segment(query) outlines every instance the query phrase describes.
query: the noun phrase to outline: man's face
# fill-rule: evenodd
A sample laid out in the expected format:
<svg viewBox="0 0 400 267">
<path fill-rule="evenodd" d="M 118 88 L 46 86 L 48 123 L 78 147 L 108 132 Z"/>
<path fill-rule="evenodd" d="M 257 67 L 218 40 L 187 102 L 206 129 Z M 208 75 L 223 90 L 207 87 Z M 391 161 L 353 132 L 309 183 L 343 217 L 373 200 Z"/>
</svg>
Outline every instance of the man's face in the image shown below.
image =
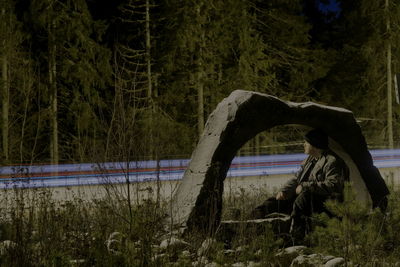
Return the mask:
<svg viewBox="0 0 400 267">
<path fill-rule="evenodd" d="M 311 144 L 306 141 L 304 141 L 304 153 L 310 155 L 310 152 L 311 154 L 313 148 Z"/>
<path fill-rule="evenodd" d="M 307 154 L 317 158 L 321 156 L 322 150 L 315 147 L 306 141 L 304 141 L 304 150 L 305 154 Z"/>
</svg>

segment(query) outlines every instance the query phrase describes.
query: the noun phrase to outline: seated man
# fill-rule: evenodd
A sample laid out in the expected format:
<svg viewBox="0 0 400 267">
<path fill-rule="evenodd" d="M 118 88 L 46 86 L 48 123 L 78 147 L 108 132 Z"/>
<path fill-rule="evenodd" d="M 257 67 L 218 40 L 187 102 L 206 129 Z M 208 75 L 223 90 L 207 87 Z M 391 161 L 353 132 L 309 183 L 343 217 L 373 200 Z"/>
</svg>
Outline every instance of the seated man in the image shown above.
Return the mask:
<svg viewBox="0 0 400 267">
<path fill-rule="evenodd" d="M 267 215 L 276 212 L 290 214 L 292 219 L 291 232 L 295 239 L 302 239 L 306 232 L 306 225 L 307 219 L 314 213 L 320 213 L 326 211 L 324 205 L 325 200 L 335 198 L 342 198 L 344 183 L 347 179 L 348 175 L 348 169 L 344 161 L 340 158 L 328 148 L 328 137 L 322 130 L 314 129 L 305 134 L 304 152 L 309 155 L 302 164 L 301 168 L 294 178 L 288 181 L 281 190 L 275 197 L 267 199 L 262 205 L 257 207 L 253 212 L 254 218 L 263 218 Z"/>
</svg>

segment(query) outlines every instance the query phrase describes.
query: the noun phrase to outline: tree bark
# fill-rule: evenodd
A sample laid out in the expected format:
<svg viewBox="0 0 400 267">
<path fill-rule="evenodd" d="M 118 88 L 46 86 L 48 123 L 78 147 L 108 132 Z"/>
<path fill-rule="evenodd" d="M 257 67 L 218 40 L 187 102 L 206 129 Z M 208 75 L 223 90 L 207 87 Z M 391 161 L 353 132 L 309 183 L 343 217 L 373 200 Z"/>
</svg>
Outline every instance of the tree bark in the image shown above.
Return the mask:
<svg viewBox="0 0 400 267">
<path fill-rule="evenodd" d="M 48 34 L 49 33 L 48 39 L 49 41 L 48 45 L 49 53 L 49 76 L 50 98 L 50 111 L 52 132 L 51 137 L 51 160 L 52 164 L 58 164 L 59 160 L 58 141 L 58 131 L 57 108 L 57 88 L 56 77 L 57 73 L 56 64 L 56 53 L 55 34 L 55 30 L 56 26 L 54 21 L 50 21 L 49 28 Z"/>
<path fill-rule="evenodd" d="M 204 30 L 201 25 L 200 39 L 200 43 L 198 59 L 198 65 L 197 82 L 196 80 L 197 88 L 197 115 L 198 135 L 200 138 L 202 134 L 204 129 L 204 80 L 205 76 L 204 71 L 203 57 L 204 39 Z M 197 15 L 200 16 L 200 7 L 198 7 L 197 10 Z"/>
<path fill-rule="evenodd" d="M 5 53 L 2 58 L 2 79 L 3 83 L 2 90 L 2 139 L 2 145 L 3 155 L 5 160 L 8 161 L 9 157 L 9 140 L 8 136 L 9 132 L 9 94 L 8 67 L 8 61 L 7 56 Z"/>
<path fill-rule="evenodd" d="M 146 47 L 145 45 L 146 53 L 146 64 L 147 70 L 146 68 L 147 76 L 147 94 L 150 111 L 150 119 L 149 117 L 150 122 L 149 143 L 150 153 L 153 158 L 157 157 L 156 153 L 157 147 L 154 143 L 154 119 L 155 107 L 153 99 L 152 77 L 151 62 L 151 42 L 150 19 L 150 1 L 146 0 L 145 5 L 146 9 L 145 14 L 145 39 Z"/>
<path fill-rule="evenodd" d="M 9 131 L 9 92 L 8 69 L 7 46 L 7 38 L 4 38 L 2 43 L 3 49 L 3 56 L 1 60 L 2 82 L 3 82 L 1 95 L 2 97 L 2 147 L 4 159 L 7 161 L 9 160 L 9 137 L 8 139 Z M 7 25 L 5 17 L 6 12 L 4 6 L 1 12 L 3 19 L 3 29 L 5 30 L 4 35 L 7 30 Z"/>
<path fill-rule="evenodd" d="M 387 116 L 388 138 L 388 144 L 390 149 L 393 149 L 394 145 L 393 136 L 393 121 L 392 100 L 392 80 L 391 59 L 391 50 L 390 29 L 389 7 L 389 0 L 385 0 L 386 22 L 386 28 L 388 36 L 387 45 L 387 109 L 388 111 Z"/>
<path fill-rule="evenodd" d="M 153 102 L 151 100 L 153 95 L 152 88 L 152 80 L 151 61 L 151 40 L 150 21 L 150 4 L 149 0 L 146 0 L 146 50 L 146 56 L 147 72 L 148 92 L 148 96 L 151 102 Z"/>
<path fill-rule="evenodd" d="M 198 119 L 198 132 L 199 138 L 202 134 L 204 129 L 204 93 L 203 76 L 201 70 L 198 74 L 197 87 L 197 98 L 198 105 L 197 109 Z"/>
</svg>

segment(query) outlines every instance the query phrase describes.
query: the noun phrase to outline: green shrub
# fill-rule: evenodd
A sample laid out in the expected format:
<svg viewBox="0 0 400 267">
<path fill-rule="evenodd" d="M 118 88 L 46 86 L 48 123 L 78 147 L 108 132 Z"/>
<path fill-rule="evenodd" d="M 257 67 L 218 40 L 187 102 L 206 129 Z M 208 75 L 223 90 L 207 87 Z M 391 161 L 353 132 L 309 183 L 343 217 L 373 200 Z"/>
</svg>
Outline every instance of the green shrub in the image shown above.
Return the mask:
<svg viewBox="0 0 400 267">
<path fill-rule="evenodd" d="M 315 216 L 315 220 L 322 225 L 316 226 L 314 231 L 310 235 L 311 244 L 320 252 L 342 257 L 348 262 L 364 265 L 373 263 L 380 259 L 382 260 L 385 256 L 386 231 L 388 224 L 385 213 L 382 213 L 380 209 L 369 210 L 357 201 L 354 193 L 349 185 L 346 185 L 344 192 L 344 201 L 340 203 L 336 201 L 328 201 L 326 204 L 328 210 L 334 215 L 330 217 L 325 214 Z M 394 208 L 391 204 L 389 209 Z"/>
</svg>

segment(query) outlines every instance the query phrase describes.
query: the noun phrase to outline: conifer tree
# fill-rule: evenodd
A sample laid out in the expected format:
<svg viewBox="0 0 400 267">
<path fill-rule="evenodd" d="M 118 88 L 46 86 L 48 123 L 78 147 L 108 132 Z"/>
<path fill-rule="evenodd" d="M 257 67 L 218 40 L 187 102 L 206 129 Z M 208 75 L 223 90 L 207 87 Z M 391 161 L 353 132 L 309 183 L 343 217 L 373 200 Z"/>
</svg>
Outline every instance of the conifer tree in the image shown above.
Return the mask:
<svg viewBox="0 0 400 267">
<path fill-rule="evenodd" d="M 347 184 L 344 191 L 344 201 L 340 202 L 329 200 L 325 204 L 331 214 L 330 218 L 326 213 L 315 215 L 314 226 L 314 230 L 310 236 L 313 245 L 318 251 L 343 257 L 347 263 L 354 262 L 361 264 L 367 265 L 374 261 L 376 256 L 382 254 L 384 248 L 385 238 L 383 229 L 385 228 L 385 217 L 383 212 L 378 209 L 371 211 L 357 200 L 354 192 L 349 184 Z"/>
<path fill-rule="evenodd" d="M 302 13 L 301 1 L 268 1 L 229 0 L 231 1 L 194 2 L 186 1 L 183 6 L 171 1 L 168 12 L 176 19 L 170 21 L 165 43 L 169 49 L 163 56 L 164 93 L 163 104 L 174 109 L 167 108 L 177 120 L 193 126 L 197 125 L 197 134 L 201 133 L 202 118 L 206 118 L 220 100 L 236 89 L 244 89 L 264 92 L 291 100 L 305 100 L 313 89 L 315 81 L 324 76 L 330 67 L 330 62 L 326 60 L 327 54 L 323 49 L 311 47 L 308 33 L 310 27 Z M 176 98 L 184 99 L 176 106 Z"/>
<path fill-rule="evenodd" d="M 211 4 L 207 4 L 203 1 L 187 1 L 183 2 L 175 1 L 170 1 L 164 8 L 164 12 L 169 15 L 169 24 L 162 38 L 168 48 L 162 56 L 163 64 L 163 71 L 162 75 L 163 85 L 159 95 L 165 95 L 161 100 L 161 108 L 170 110 L 175 120 L 179 122 L 183 122 L 190 127 L 195 127 L 197 134 L 202 130 L 204 122 L 204 85 L 207 78 L 206 69 L 209 62 L 204 61 L 210 47 L 205 46 L 207 37 L 205 28 L 208 21 L 209 11 Z"/>
<path fill-rule="evenodd" d="M 59 153 L 75 158 L 74 154 L 82 160 L 89 150 L 96 147 L 93 143 L 100 130 L 96 112 L 102 107 L 103 103 L 101 90 L 108 82 L 110 70 L 109 65 L 110 53 L 92 38 L 101 37 L 102 25 L 93 21 L 87 8 L 86 2 L 82 0 L 70 1 L 64 4 L 57 1 L 46 1 L 38 0 L 31 3 L 30 14 L 34 29 L 43 39 L 35 40 L 41 66 L 48 72 L 47 87 L 47 96 L 49 100 L 50 110 L 48 119 L 51 123 L 51 138 L 50 153 L 53 163 L 57 163 L 59 159 Z M 42 49 L 43 45 L 47 45 L 47 51 Z M 61 138 L 61 146 L 58 138 Z M 62 148 L 60 153 L 58 147 Z"/>
<path fill-rule="evenodd" d="M 264 60 L 262 48 L 249 48 L 257 45 L 251 41 L 257 40 L 258 44 L 262 41 L 250 27 L 248 20 L 251 16 L 245 10 L 250 7 L 246 1 L 232 1 L 227 2 L 215 0 L 211 2 L 187 1 L 183 6 L 174 2 L 170 3 L 169 12 L 174 14 L 175 20 L 170 21 L 170 28 L 165 36 L 167 45 L 170 49 L 163 57 L 164 63 L 165 91 L 162 92 L 169 96 L 162 101 L 168 106 L 174 102 L 174 96 L 180 96 L 184 99 L 178 107 L 179 111 L 175 109 L 173 116 L 179 121 L 184 121 L 190 125 L 197 126 L 197 135 L 202 134 L 204 120 L 222 98 L 227 96 L 233 90 L 241 88 L 250 90 L 259 81 L 250 81 L 251 73 L 247 77 L 246 72 L 257 71 L 255 65 L 260 65 L 257 60 L 253 62 L 245 55 L 251 55 L 254 59 Z M 261 66 L 259 72 L 265 71 Z M 240 65 L 240 74 L 238 75 L 239 63 Z M 253 33 L 257 36 L 252 38 Z"/>
<path fill-rule="evenodd" d="M 387 80 L 388 68 L 387 59 L 388 45 L 390 41 L 392 55 L 397 55 L 398 45 L 397 31 L 393 29 L 398 28 L 398 6 L 393 2 L 389 1 L 390 6 L 385 12 L 385 0 L 379 1 L 359 0 L 355 1 L 338 1 L 340 8 L 338 16 L 331 21 L 331 44 L 323 43 L 332 50 L 335 61 L 327 76 L 319 80 L 317 84 L 326 101 L 334 105 L 339 105 L 351 109 L 360 120 L 368 141 L 375 147 L 383 147 L 388 139 L 388 130 L 387 126 L 388 114 L 388 102 Z M 397 56 L 392 56 L 391 68 L 397 68 Z M 390 18 L 393 28 L 387 30 L 387 18 Z M 396 110 L 394 118 L 398 117 Z"/>
<path fill-rule="evenodd" d="M 60 116 L 63 122 L 62 133 L 70 131 L 69 135 L 61 134 L 63 142 L 71 143 L 71 146 L 63 146 L 63 151 L 64 155 L 73 155 L 73 158 L 81 161 L 90 159 L 93 155 L 97 155 L 104 143 L 103 139 L 105 135 L 106 130 L 102 121 L 101 114 L 106 108 L 105 98 L 109 96 L 108 89 L 111 82 L 111 51 L 101 44 L 101 40 L 106 26 L 101 21 L 94 21 L 89 12 L 85 1 L 80 0 L 76 0 L 69 7 L 71 15 L 66 18 L 68 26 L 66 29 L 66 37 L 68 41 L 66 45 L 61 48 L 61 67 L 60 80 L 63 84 L 61 96 L 62 109 L 68 116 Z"/>
<path fill-rule="evenodd" d="M 388 0 L 376 1 L 363 0 L 361 6 L 362 15 L 368 20 L 371 30 L 368 34 L 368 38 L 362 47 L 363 55 L 368 62 L 365 75 L 363 82 L 367 89 L 367 95 L 370 99 L 374 98 L 375 104 L 370 110 L 370 114 L 383 123 L 377 123 L 377 128 L 385 129 L 384 136 L 384 142 L 391 148 L 393 148 L 393 129 L 398 128 L 399 124 L 399 112 L 397 111 L 394 118 L 392 112 L 394 103 L 393 80 L 393 70 L 395 70 L 399 61 L 397 55 L 400 51 L 400 34 L 399 30 L 400 24 L 400 7 L 397 2 Z M 396 131 L 396 137 L 399 138 L 400 133 Z M 397 120 L 393 122 L 395 116 Z"/>
<path fill-rule="evenodd" d="M 9 21 L 6 16 L 6 10 L 9 15 L 13 14 L 9 7 L 9 3 L 5 3 L 5 1 L 0 2 L 2 7 L 0 11 L 1 18 L 1 22 L 0 35 L 2 36 L 1 53 L 1 71 L 2 75 L 1 88 L 2 110 L 1 124 L 2 130 L 2 155 L 7 162 L 9 158 L 9 142 L 8 138 L 9 132 L 8 130 L 9 126 L 9 115 L 8 117 L 9 109 L 9 92 L 8 61 L 9 45 L 7 42 L 11 35 L 9 30 L 10 26 L 7 22 Z"/>
<path fill-rule="evenodd" d="M 12 156 L 15 149 L 14 144 L 18 143 L 18 139 L 12 126 L 16 124 L 15 121 L 17 117 L 14 109 L 19 108 L 17 99 L 19 99 L 19 95 L 22 91 L 21 84 L 18 84 L 19 80 L 23 80 L 21 76 L 24 70 L 20 66 L 20 62 L 24 61 L 21 44 L 22 40 L 21 23 L 16 19 L 14 1 L 2 0 L 0 3 L 0 38 L 0 59 L 1 65 L 0 96 L 2 109 L 1 110 L 1 125 L 2 145 L 1 149 L 2 153 L 0 158 L 3 158 L 5 162 L 10 162 L 16 158 Z"/>
</svg>

